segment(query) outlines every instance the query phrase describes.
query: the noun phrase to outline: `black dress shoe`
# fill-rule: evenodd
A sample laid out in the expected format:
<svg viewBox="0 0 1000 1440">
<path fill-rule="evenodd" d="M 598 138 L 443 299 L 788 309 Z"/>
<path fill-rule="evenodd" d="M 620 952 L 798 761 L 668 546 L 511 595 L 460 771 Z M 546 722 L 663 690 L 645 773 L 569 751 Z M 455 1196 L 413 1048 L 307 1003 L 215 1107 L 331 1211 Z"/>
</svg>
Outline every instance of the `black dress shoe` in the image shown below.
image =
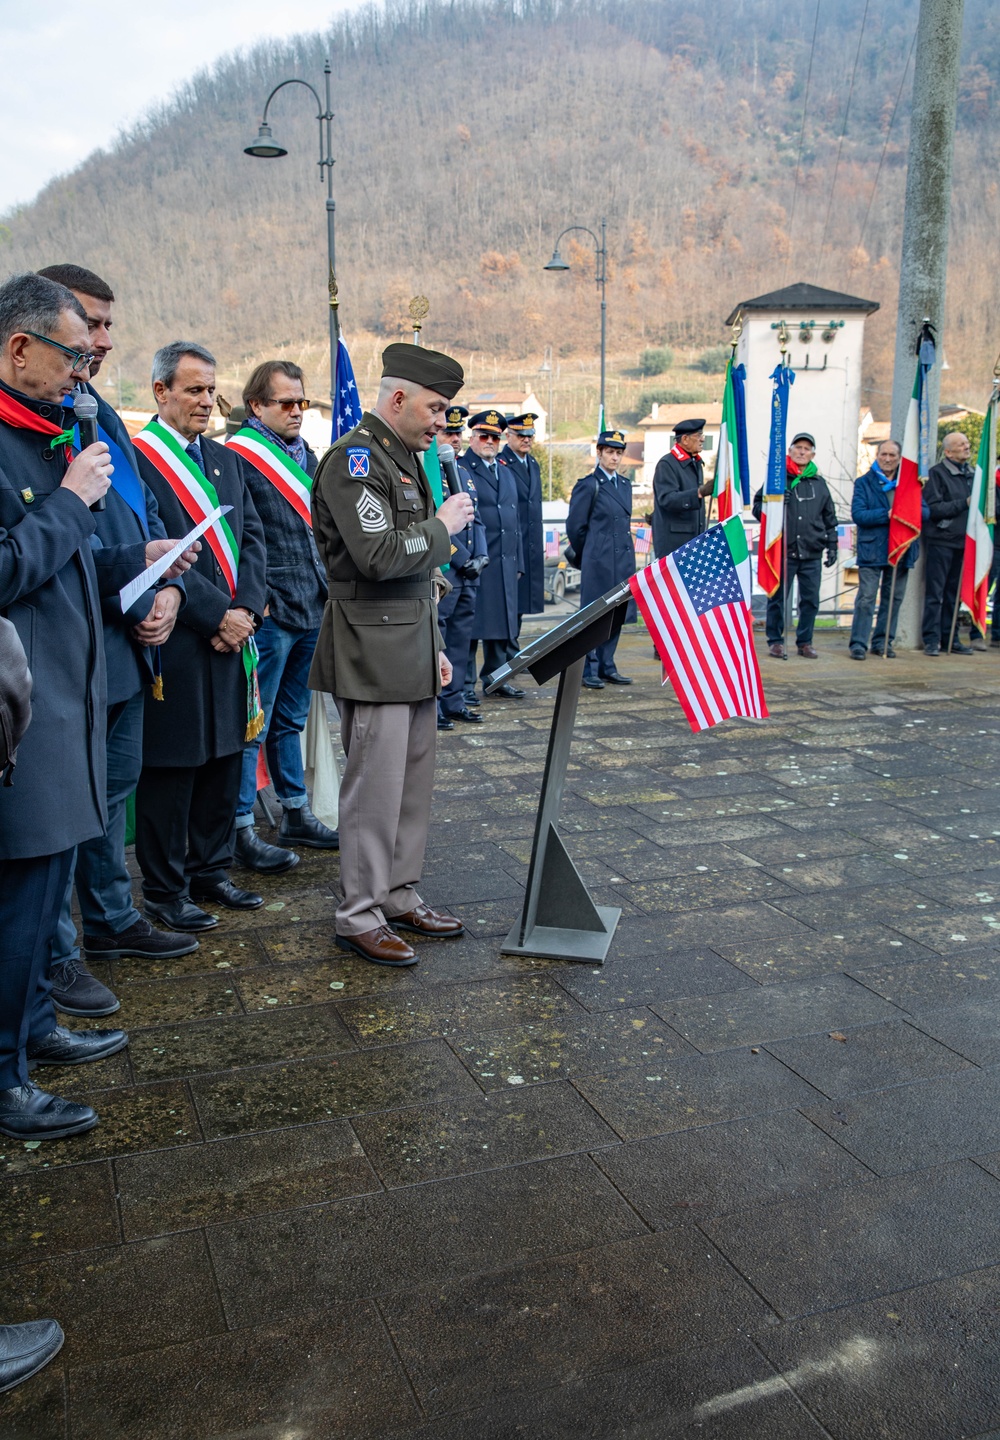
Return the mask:
<svg viewBox="0 0 1000 1440">
<path fill-rule="evenodd" d="M 237 829 L 235 833 L 234 856 L 236 863 L 243 867 L 260 873 L 277 874 L 286 872 L 299 864 L 299 856 L 292 851 L 263 842 L 257 834 L 253 825 Z"/>
<path fill-rule="evenodd" d="M 439 715 L 437 721 L 437 729 L 440 731 L 453 731 L 455 727 L 454 721 L 447 717 Z"/>
<path fill-rule="evenodd" d="M 71 1031 L 63 1027 L 58 1026 L 41 1040 L 28 1044 L 26 1052 L 30 1068 L 39 1065 L 73 1065 L 104 1059 L 118 1052 L 127 1046 L 129 1038 L 126 1031 L 117 1030 Z"/>
<path fill-rule="evenodd" d="M 18 1324 L 0 1325 L 0 1393 L 5 1392 L 33 1376 L 52 1360 L 62 1347 L 64 1340 L 63 1332 L 55 1320 L 41 1320 Z"/>
<path fill-rule="evenodd" d="M 211 915 L 201 909 L 186 897 L 174 900 L 160 901 L 144 900 L 144 909 L 146 914 L 164 924 L 172 931 L 199 932 L 213 928 L 219 923 L 217 917 Z"/>
<path fill-rule="evenodd" d="M 519 699 L 524 697 L 526 692 L 523 690 L 506 682 L 490 693 L 492 698 L 507 698 L 511 699 L 515 698 Z"/>
<path fill-rule="evenodd" d="M 166 933 L 154 929 L 141 915 L 130 928 L 113 937 L 84 935 L 84 946 L 88 960 L 117 960 L 128 957 L 152 959 L 165 959 L 183 956 L 198 948 L 198 942 L 178 933 Z"/>
<path fill-rule="evenodd" d="M 339 834 L 319 820 L 308 807 L 297 809 L 284 809 L 276 840 L 279 846 L 295 846 L 334 850 L 339 849 Z"/>
<path fill-rule="evenodd" d="M 467 708 L 463 709 L 455 713 L 454 718 L 455 720 L 467 723 L 480 724 L 484 723 L 484 717 L 480 714 Z"/>
<path fill-rule="evenodd" d="M 49 976 L 52 986 L 51 996 L 56 1007 L 65 1013 L 90 1018 L 102 1017 L 116 1012 L 120 1007 L 120 1002 L 113 992 L 92 974 L 84 962 L 70 957 L 50 963 Z M 192 949 L 197 947 L 197 942 L 190 943 Z"/>
<path fill-rule="evenodd" d="M 601 689 L 605 688 L 605 681 L 596 677 L 590 676 L 584 676 L 582 683 L 585 688 L 594 689 Z"/>
<path fill-rule="evenodd" d="M 481 705 L 481 701 L 475 691 L 467 691 L 464 695 L 464 700 L 466 708 L 477 708 Z M 1000 644 L 1000 638 L 995 643 Z"/>
<path fill-rule="evenodd" d="M 610 672 L 604 672 L 600 676 L 606 683 L 627 686 L 633 683 L 632 678 L 623 676 L 617 670 Z"/>
<path fill-rule="evenodd" d="M 22 1141 L 57 1139 L 85 1132 L 93 1128 L 98 1122 L 97 1114 L 91 1107 L 50 1095 L 30 1081 L 24 1085 L 0 1091 L 0 1134 Z"/>
<path fill-rule="evenodd" d="M 211 886 L 192 891 L 193 898 L 198 901 L 221 905 L 227 908 L 239 910 L 249 910 L 258 908 L 264 904 L 264 897 L 254 892 L 241 889 L 233 884 L 230 880 L 226 879 Z"/>
</svg>

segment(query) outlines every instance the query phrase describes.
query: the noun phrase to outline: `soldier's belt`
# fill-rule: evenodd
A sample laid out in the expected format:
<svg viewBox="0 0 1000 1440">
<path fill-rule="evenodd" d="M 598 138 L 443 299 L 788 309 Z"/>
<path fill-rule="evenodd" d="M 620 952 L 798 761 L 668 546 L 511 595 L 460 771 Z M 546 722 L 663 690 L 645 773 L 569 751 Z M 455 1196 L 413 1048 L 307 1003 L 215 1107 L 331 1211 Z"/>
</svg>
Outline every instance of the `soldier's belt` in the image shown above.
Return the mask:
<svg viewBox="0 0 1000 1440">
<path fill-rule="evenodd" d="M 332 600 L 359 600 L 382 601 L 397 599 L 410 600 L 424 598 L 433 599 L 433 587 L 427 575 L 404 579 L 375 582 L 365 580 L 337 582 L 328 582 L 328 597 Z"/>
</svg>

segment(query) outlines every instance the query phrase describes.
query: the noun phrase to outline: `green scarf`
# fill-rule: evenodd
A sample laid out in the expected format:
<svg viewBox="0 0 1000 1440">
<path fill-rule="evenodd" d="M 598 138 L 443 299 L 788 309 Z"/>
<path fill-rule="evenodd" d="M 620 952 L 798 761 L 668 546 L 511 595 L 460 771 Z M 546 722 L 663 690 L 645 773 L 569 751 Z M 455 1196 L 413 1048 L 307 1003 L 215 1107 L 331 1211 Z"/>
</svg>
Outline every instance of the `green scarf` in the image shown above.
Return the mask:
<svg viewBox="0 0 1000 1440">
<path fill-rule="evenodd" d="M 818 475 L 818 470 L 815 462 L 811 461 L 804 466 L 800 467 L 790 457 L 786 457 L 786 472 L 788 477 L 787 490 L 792 491 L 802 478 L 808 479 Z"/>
</svg>

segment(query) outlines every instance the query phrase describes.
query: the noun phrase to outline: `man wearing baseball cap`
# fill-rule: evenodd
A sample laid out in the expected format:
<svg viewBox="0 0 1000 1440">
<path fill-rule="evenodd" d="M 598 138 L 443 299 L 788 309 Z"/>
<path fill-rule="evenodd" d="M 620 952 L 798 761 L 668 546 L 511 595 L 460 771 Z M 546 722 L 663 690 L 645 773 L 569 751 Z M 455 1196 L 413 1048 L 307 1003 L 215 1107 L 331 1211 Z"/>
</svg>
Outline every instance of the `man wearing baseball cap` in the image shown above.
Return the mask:
<svg viewBox="0 0 1000 1440">
<path fill-rule="evenodd" d="M 336 697 L 347 761 L 340 794 L 341 901 L 336 914 L 337 945 L 378 964 L 397 967 L 415 964 L 418 955 L 398 931 L 441 939 L 462 935 L 463 923 L 424 904 L 417 891 L 425 851 L 433 784 L 438 690 L 452 678 L 438 628 L 432 574 L 451 554 L 451 536 L 465 529 L 474 513 L 468 493 L 447 497 L 437 509 L 419 457 L 444 429 L 447 406 L 465 381 L 461 365 L 446 354 L 399 342 L 383 351 L 383 373 L 376 405 L 322 457 L 312 491 L 313 533 L 328 574 L 328 597 L 310 675 L 310 686 Z"/>
</svg>

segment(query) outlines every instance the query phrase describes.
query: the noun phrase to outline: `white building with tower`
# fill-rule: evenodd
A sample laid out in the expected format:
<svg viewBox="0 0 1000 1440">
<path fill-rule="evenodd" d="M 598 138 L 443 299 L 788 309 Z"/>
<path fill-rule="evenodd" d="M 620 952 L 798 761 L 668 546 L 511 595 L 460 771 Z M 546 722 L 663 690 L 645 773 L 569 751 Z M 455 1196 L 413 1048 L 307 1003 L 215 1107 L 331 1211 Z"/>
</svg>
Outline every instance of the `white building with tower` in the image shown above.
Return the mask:
<svg viewBox="0 0 1000 1440">
<path fill-rule="evenodd" d="M 784 329 L 789 360 L 796 377 L 789 396 L 788 439 L 801 429 L 816 437 L 816 465 L 828 483 L 841 520 L 848 520 L 858 461 L 858 424 L 861 402 L 864 329 L 866 318 L 880 308 L 877 302 L 800 282 L 738 303 L 725 321 L 729 326 L 742 314 L 743 328 L 735 358 L 746 366 L 746 402 L 750 480 L 753 493 L 763 484 L 768 454 L 772 373 L 781 359 L 779 337 Z"/>
</svg>

